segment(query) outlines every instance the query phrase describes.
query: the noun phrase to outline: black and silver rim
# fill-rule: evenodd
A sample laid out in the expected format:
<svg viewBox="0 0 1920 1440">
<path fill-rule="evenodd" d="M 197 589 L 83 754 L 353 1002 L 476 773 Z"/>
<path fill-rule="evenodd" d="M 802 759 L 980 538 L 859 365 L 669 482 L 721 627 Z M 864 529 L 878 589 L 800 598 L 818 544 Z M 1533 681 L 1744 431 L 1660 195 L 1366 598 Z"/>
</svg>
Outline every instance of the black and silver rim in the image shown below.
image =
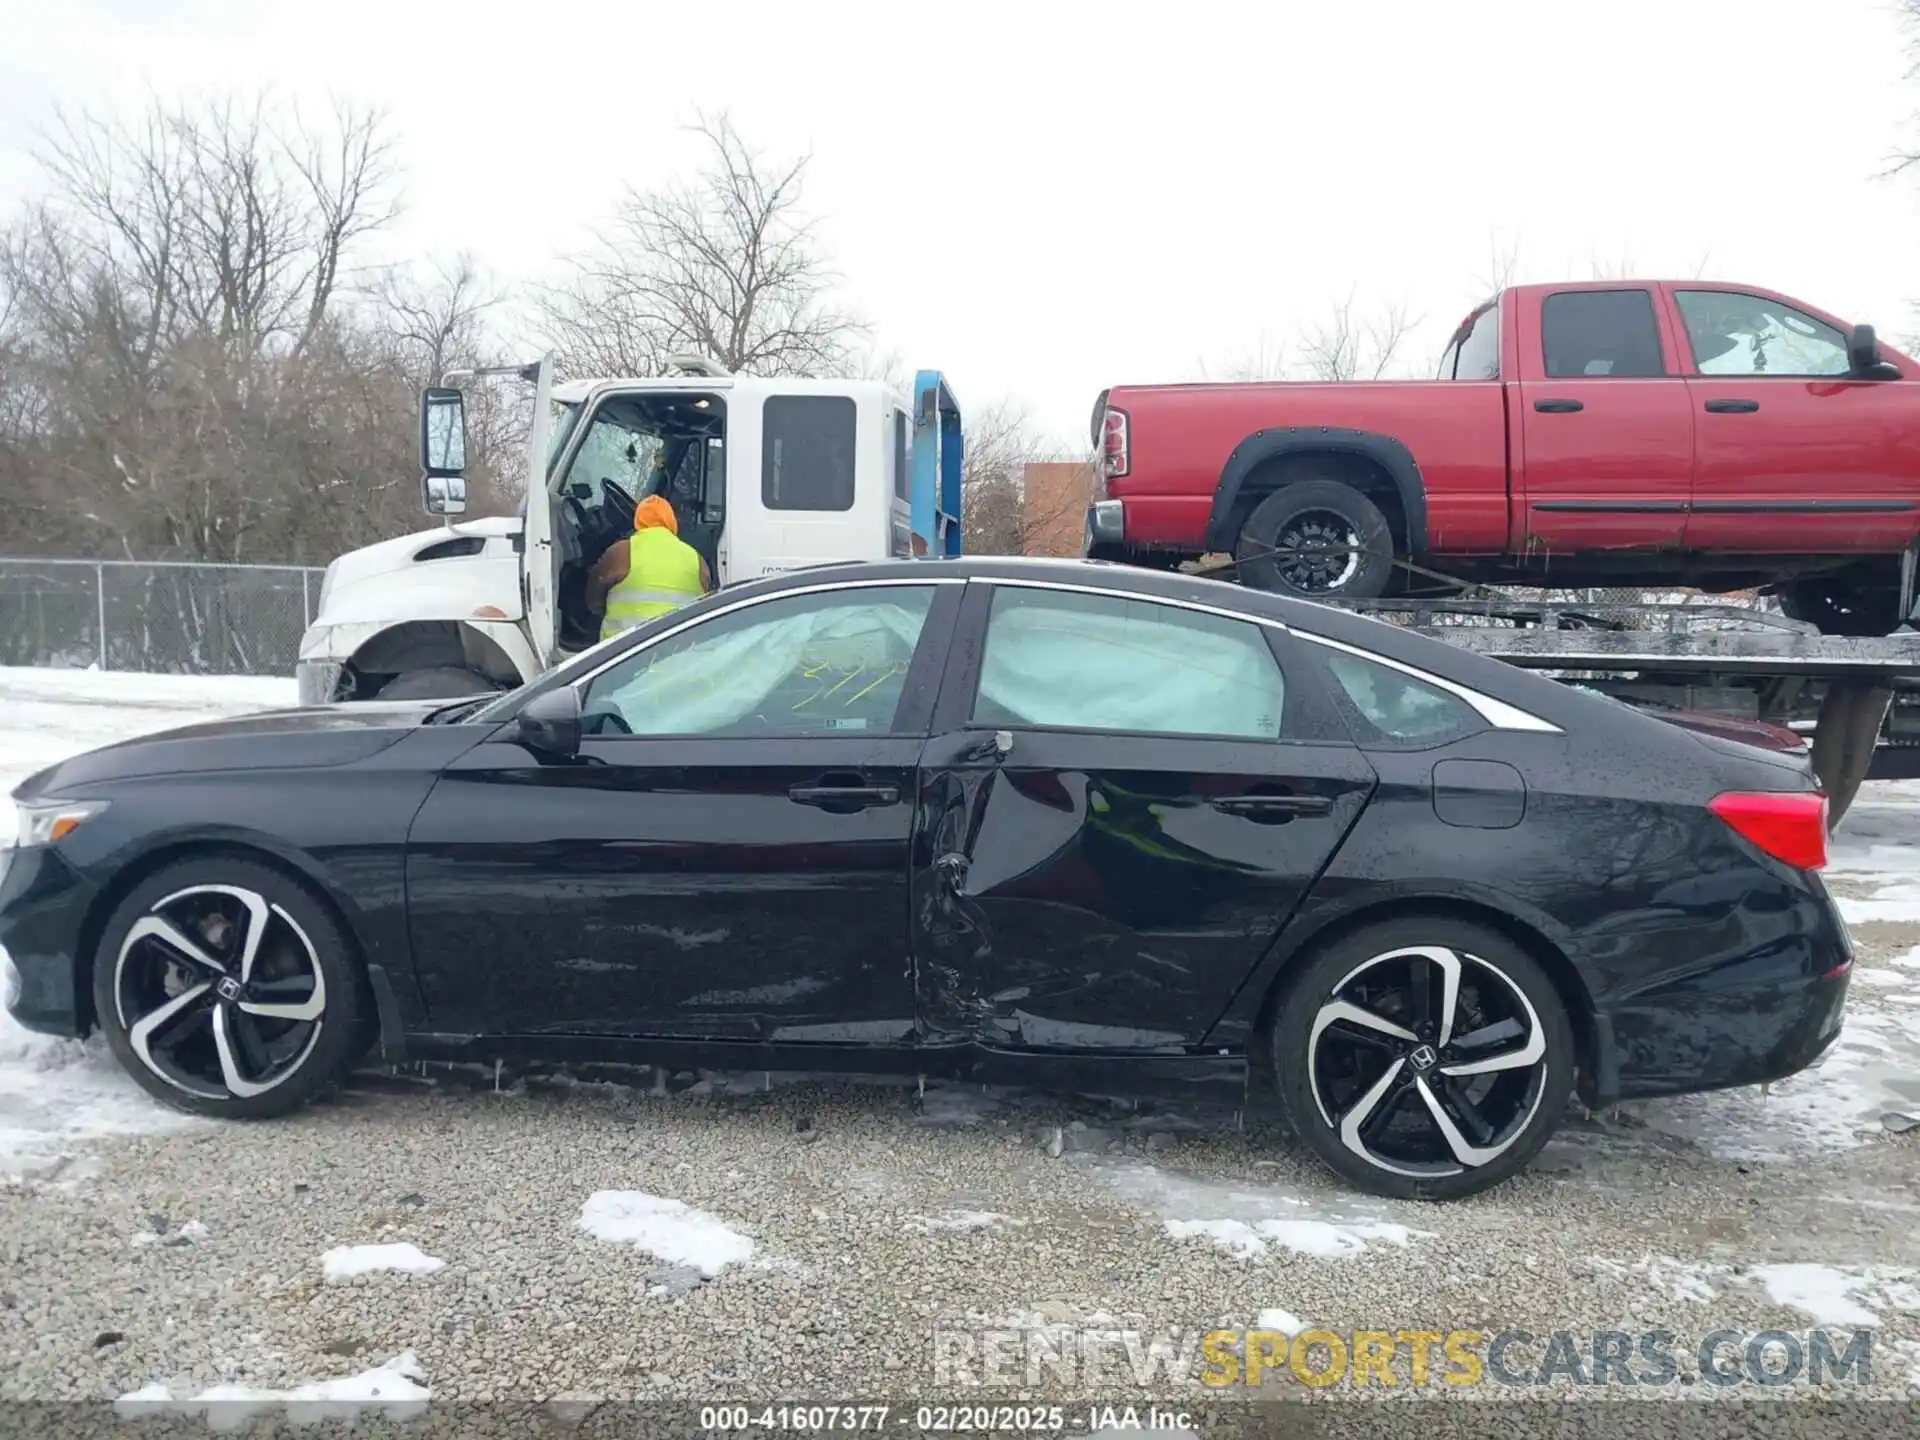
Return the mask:
<svg viewBox="0 0 1920 1440">
<path fill-rule="evenodd" d="M 115 960 L 114 993 L 118 1017 L 137 1059 L 165 1082 L 190 1095 L 211 1099 L 246 1099 L 272 1091 L 299 1071 L 320 1038 L 327 1003 L 324 977 L 312 941 L 288 913 L 252 889 L 205 884 L 178 891 L 156 902 L 131 928 Z"/>
<path fill-rule="evenodd" d="M 1273 561 L 1278 575 L 1293 589 L 1309 593 L 1332 593 L 1350 582 L 1360 567 L 1363 546 L 1360 535 L 1345 518 L 1330 510 L 1306 510 L 1288 520 L 1275 541 Z"/>
<path fill-rule="evenodd" d="M 1476 956 L 1442 946 L 1408 946 L 1379 954 L 1357 966 L 1335 985 L 1315 1016 L 1307 1043 L 1308 1074 L 1318 1112 L 1344 1146 L 1373 1167 L 1401 1175 L 1433 1179 L 1482 1168 L 1499 1160 L 1528 1129 L 1544 1093 L 1547 1065 L 1546 1037 L 1537 1012 L 1519 986 L 1496 966 Z"/>
</svg>

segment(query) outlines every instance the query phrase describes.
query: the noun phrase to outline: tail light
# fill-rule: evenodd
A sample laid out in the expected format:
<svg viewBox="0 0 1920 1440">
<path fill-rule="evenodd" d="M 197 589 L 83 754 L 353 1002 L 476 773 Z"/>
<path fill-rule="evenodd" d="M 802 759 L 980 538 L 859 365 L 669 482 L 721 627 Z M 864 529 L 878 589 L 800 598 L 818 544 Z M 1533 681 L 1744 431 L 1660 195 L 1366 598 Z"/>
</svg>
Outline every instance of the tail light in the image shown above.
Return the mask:
<svg viewBox="0 0 1920 1440">
<path fill-rule="evenodd" d="M 1108 408 L 1102 418 L 1100 456 L 1103 477 L 1109 479 L 1126 476 L 1130 467 L 1130 450 L 1128 417 L 1127 412 Z"/>
<path fill-rule="evenodd" d="M 1727 792 L 1715 797 L 1707 807 L 1739 835 L 1772 857 L 1800 870 L 1820 870 L 1827 864 L 1827 800 L 1822 792 Z"/>
</svg>

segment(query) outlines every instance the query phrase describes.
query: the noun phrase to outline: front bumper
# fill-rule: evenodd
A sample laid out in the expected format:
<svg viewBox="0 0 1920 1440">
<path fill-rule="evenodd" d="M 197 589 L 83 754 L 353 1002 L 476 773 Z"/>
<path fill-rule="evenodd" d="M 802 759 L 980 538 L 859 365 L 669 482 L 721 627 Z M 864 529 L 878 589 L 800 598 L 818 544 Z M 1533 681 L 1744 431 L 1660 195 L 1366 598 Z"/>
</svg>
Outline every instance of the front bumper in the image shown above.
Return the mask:
<svg viewBox="0 0 1920 1440">
<path fill-rule="evenodd" d="M 27 1030 L 75 1038 L 84 1034 L 91 1023 L 91 998 L 82 994 L 78 980 L 86 919 L 98 893 L 50 847 L 39 846 L 13 851 L 0 877 L 0 950 L 4 950 L 17 978 L 7 998 L 7 1010 Z"/>
<path fill-rule="evenodd" d="M 299 705 L 306 707 L 330 704 L 337 698 L 345 675 L 345 666 L 343 662 L 325 659 L 299 660 L 296 666 L 297 696 Z"/>
</svg>

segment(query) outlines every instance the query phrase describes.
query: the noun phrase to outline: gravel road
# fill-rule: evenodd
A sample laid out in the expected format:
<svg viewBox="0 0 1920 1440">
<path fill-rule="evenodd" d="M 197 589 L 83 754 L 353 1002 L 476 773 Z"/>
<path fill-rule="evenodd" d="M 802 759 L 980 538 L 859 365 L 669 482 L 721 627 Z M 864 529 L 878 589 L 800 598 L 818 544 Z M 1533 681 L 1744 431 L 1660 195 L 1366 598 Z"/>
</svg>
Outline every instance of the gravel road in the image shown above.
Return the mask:
<svg viewBox="0 0 1920 1440">
<path fill-rule="evenodd" d="M 1878 919 L 1857 926 L 1862 956 L 1845 1047 L 1830 1064 L 1763 1097 L 1743 1091 L 1592 1117 L 1576 1114 L 1532 1171 L 1487 1197 L 1449 1205 L 1379 1202 L 1346 1195 L 1266 1123 L 1072 1098 L 772 1076 L 677 1077 L 668 1091 L 560 1077 L 492 1077 L 460 1071 L 359 1076 L 333 1101 L 278 1123 L 213 1125 L 79 1147 L 73 1158 L 0 1187 L 0 1400 L 108 1399 L 159 1383 L 177 1397 L 223 1382 L 279 1389 L 353 1375 L 401 1357 L 435 1402 L 664 1399 L 978 1400 L 984 1393 L 936 1375 L 936 1335 L 1068 1327 L 1144 1334 L 1286 1324 L 1334 1330 L 1669 1329 L 1680 1335 L 1878 1323 L 1873 1378 L 1882 1391 L 1920 1385 L 1920 1136 L 1882 1126 L 1889 1095 L 1920 1114 L 1920 922 Z M 1096 1379 L 1044 1374 L 992 1393 L 1066 1399 L 1218 1398 L 1151 1372 L 1141 1385 L 1114 1349 Z M 339 1247 L 403 1242 L 444 1263 L 437 1269 L 323 1281 L 322 1255 Z M 671 1260 L 581 1226 L 582 1211 L 623 1215 L 634 1193 L 685 1205 L 636 1220 Z M 1869 907 L 1893 882 L 1842 876 L 1835 891 Z M 1284 1370 L 1265 1393 L 1303 1393 Z"/>
</svg>

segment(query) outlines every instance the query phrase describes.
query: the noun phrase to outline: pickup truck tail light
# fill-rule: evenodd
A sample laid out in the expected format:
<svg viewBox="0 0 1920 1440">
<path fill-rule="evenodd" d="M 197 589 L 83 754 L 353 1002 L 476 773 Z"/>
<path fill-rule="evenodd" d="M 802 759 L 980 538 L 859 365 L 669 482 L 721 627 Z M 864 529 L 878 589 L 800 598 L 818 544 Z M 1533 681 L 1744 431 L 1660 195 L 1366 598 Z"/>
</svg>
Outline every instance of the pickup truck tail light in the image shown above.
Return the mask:
<svg viewBox="0 0 1920 1440">
<path fill-rule="evenodd" d="M 1130 450 L 1128 416 L 1125 411 L 1109 408 L 1103 412 L 1101 424 L 1100 457 L 1102 476 L 1107 479 L 1122 477 L 1128 474 L 1130 466 Z"/>
<path fill-rule="evenodd" d="M 1736 833 L 1769 855 L 1797 869 L 1821 870 L 1827 862 L 1827 798 L 1821 792 L 1726 792 L 1714 798 L 1708 807 Z"/>
</svg>

